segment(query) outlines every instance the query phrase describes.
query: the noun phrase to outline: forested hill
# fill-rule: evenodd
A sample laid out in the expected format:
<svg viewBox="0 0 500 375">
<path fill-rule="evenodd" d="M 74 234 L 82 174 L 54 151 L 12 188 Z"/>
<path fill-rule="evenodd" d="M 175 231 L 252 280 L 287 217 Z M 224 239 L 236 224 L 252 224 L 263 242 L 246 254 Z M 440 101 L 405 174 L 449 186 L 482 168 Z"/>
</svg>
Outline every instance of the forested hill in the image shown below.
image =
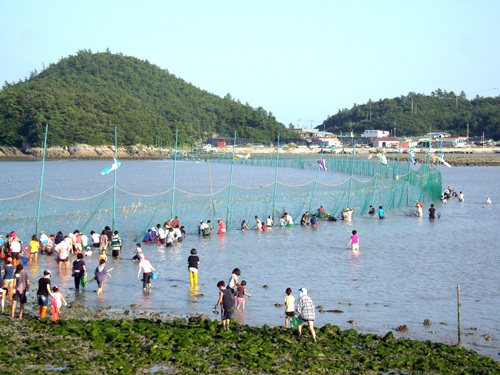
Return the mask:
<svg viewBox="0 0 500 375">
<path fill-rule="evenodd" d="M 49 124 L 48 146 L 62 146 L 77 143 L 85 143 L 91 145 L 114 144 L 114 126 L 118 131 L 118 144 L 123 146 L 139 144 L 154 145 L 158 142 L 173 144 L 176 128 L 179 132 L 179 142 L 190 144 L 197 140 L 215 136 L 233 137 L 236 129 L 238 137 L 249 137 L 254 142 L 275 141 L 279 132 L 282 138 L 294 137 L 293 132 L 278 122 L 272 114 L 260 107 L 256 109 L 231 99 L 229 94 L 222 98 L 202 90 L 146 61 L 109 52 L 94 53 L 85 50 L 51 65 L 38 74 L 34 72 L 26 80 L 13 84 L 5 83 L 0 93 L 0 146 L 42 146 L 45 124 Z"/>
<path fill-rule="evenodd" d="M 336 133 L 352 131 L 359 135 L 366 129 L 387 130 L 393 131 L 396 126 L 396 136 L 415 136 L 422 135 L 431 131 L 443 131 L 455 136 L 465 136 L 467 132 L 467 122 L 469 126 L 469 135 L 479 137 L 485 132 L 486 139 L 500 140 L 500 97 L 477 97 L 472 100 L 468 100 L 463 92 L 459 95 L 439 89 L 428 95 L 410 93 L 406 96 L 390 99 L 386 99 L 359 105 L 355 105 L 350 109 L 339 110 L 337 114 L 329 117 L 319 128 Z"/>
</svg>

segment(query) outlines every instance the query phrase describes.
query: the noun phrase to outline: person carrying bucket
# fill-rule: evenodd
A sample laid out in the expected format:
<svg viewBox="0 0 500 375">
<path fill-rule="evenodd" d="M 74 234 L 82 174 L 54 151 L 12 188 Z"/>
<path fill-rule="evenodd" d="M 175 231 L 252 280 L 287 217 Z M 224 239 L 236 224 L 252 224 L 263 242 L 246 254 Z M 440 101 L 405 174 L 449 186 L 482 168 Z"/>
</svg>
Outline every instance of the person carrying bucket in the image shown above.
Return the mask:
<svg viewBox="0 0 500 375">
<path fill-rule="evenodd" d="M 140 257 L 139 269 L 138 274 L 138 278 L 140 277 L 141 269 L 143 273 L 143 291 L 147 291 L 147 288 L 151 288 L 151 284 L 150 281 L 152 277 L 154 269 L 149 261 L 145 256 L 141 254 Z"/>
</svg>

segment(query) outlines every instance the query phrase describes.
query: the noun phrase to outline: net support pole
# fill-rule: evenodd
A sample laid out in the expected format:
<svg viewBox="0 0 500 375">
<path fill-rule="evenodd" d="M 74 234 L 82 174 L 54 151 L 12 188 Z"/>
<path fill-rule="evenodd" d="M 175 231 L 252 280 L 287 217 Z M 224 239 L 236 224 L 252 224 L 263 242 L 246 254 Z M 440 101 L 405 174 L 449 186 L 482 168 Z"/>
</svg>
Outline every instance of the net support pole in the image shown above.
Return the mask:
<svg viewBox="0 0 500 375">
<path fill-rule="evenodd" d="M 115 213 L 116 207 L 116 187 L 117 173 L 117 169 L 114 169 L 114 173 L 113 194 L 113 204 L 112 225 L 112 230 L 114 233 L 115 223 L 115 217 L 116 211 Z M 114 163 L 117 159 L 117 129 L 115 125 L 114 132 L 115 138 Z"/>
<path fill-rule="evenodd" d="M 457 284 L 457 304 L 458 322 L 458 347 L 462 346 L 461 345 L 461 332 L 460 315 L 460 306 L 461 308 L 460 299 L 460 286 L 461 285 Z"/>
<path fill-rule="evenodd" d="M 228 193 L 227 211 L 226 214 L 226 232 L 229 228 L 229 214 L 230 210 L 231 194 L 232 181 L 233 171 L 235 152 L 235 146 L 237 134 L 237 133 L 236 129 L 235 132 L 233 144 L 233 149 L 231 162 L 230 177 Z"/>
<path fill-rule="evenodd" d="M 353 146 L 353 152 L 351 170 L 351 174 L 349 186 L 349 193 L 348 198 L 347 207 L 350 208 L 350 203 L 352 187 L 353 174 L 354 170 L 355 154 L 356 145 L 356 141 L 354 141 Z"/>
<path fill-rule="evenodd" d="M 176 129 L 175 143 L 174 152 L 174 164 L 173 171 L 172 190 L 171 213 L 170 218 L 172 219 L 174 218 L 173 214 L 175 198 L 175 183 L 176 169 L 177 151 L 178 133 L 178 129 Z"/>
<path fill-rule="evenodd" d="M 273 220 L 274 222 L 275 208 L 277 191 L 278 168 L 279 160 L 279 152 L 280 140 L 280 136 L 278 133 L 277 144 L 276 162 L 275 175 L 274 191 L 273 196 L 273 210 L 272 214 Z"/>
<path fill-rule="evenodd" d="M 41 174 L 39 190 L 39 197 L 38 201 L 37 214 L 36 220 L 35 235 L 38 233 L 38 229 L 40 213 L 41 203 L 41 198 L 43 186 L 44 166 L 45 161 L 46 145 L 48 128 L 48 124 L 46 124 L 44 140 L 44 144 L 42 158 L 42 163 Z"/>
<path fill-rule="evenodd" d="M 318 167 L 315 182 L 312 193 L 311 198 L 310 204 L 309 207 L 309 212 L 311 212 L 313 201 L 315 193 L 315 191 L 317 184 L 318 179 L 320 170 L 321 168 L 319 164 L 318 162 Z M 323 149 L 321 149 L 321 153 L 320 158 L 322 160 L 323 153 Z"/>
</svg>

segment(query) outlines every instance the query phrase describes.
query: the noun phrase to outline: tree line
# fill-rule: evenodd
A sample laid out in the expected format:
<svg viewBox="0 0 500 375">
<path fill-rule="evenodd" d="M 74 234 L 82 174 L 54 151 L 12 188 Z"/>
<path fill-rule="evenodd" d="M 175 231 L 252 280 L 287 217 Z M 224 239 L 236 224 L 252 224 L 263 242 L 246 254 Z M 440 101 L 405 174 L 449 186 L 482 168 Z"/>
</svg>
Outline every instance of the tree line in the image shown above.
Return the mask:
<svg viewBox="0 0 500 375">
<path fill-rule="evenodd" d="M 463 91 L 458 95 L 451 91 L 437 89 L 429 95 L 419 94 L 411 92 L 407 95 L 389 99 L 382 99 L 359 105 L 355 104 L 352 108 L 339 110 L 336 115 L 328 117 L 319 128 L 338 134 L 352 131 L 359 135 L 366 129 L 387 130 L 393 134 L 396 128 L 396 136 L 415 136 L 422 135 L 431 131 L 440 131 L 447 132 L 454 136 L 466 136 L 469 127 L 469 137 L 480 137 L 484 133 L 486 138 L 500 140 L 500 97 L 483 97 L 477 96 L 469 101 Z"/>
<path fill-rule="evenodd" d="M 27 79 L 14 83 L 5 83 L 0 93 L 0 145 L 20 147 L 41 146 L 44 138 L 45 124 L 49 124 L 48 145 L 61 146 L 79 143 L 93 145 L 114 144 L 114 126 L 118 131 L 118 145 L 128 146 L 137 144 L 154 145 L 161 139 L 163 143 L 173 143 L 177 128 L 179 142 L 189 144 L 214 136 L 233 137 L 236 129 L 238 137 L 246 137 L 257 143 L 274 141 L 279 133 L 284 137 L 293 137 L 295 133 L 277 121 L 273 114 L 260 107 L 256 108 L 232 99 L 229 94 L 223 98 L 205 91 L 146 61 L 110 52 L 93 53 L 89 50 L 81 50 L 74 56 L 70 56 L 50 65 L 39 73 L 35 71 Z"/>
</svg>

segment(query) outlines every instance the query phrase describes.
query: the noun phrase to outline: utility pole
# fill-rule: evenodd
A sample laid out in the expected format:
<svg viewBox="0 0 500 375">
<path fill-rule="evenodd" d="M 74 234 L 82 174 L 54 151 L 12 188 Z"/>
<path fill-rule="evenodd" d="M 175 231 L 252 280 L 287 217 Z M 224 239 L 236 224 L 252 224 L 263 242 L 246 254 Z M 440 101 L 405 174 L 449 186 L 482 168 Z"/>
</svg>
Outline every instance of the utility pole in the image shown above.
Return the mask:
<svg viewBox="0 0 500 375">
<path fill-rule="evenodd" d="M 469 123 L 467 123 L 467 147 L 469 144 Z"/>
</svg>

